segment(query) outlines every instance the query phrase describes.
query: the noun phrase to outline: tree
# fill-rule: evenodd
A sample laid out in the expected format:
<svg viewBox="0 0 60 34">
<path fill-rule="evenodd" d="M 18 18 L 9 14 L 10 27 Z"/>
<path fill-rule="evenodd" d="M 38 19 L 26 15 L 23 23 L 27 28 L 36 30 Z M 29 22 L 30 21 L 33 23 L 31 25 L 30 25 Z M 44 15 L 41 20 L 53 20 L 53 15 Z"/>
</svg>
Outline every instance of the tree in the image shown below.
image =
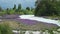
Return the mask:
<svg viewBox="0 0 60 34">
<path fill-rule="evenodd" d="M 16 10 L 16 5 L 14 5 L 13 10 Z"/>
<path fill-rule="evenodd" d="M 18 10 L 21 10 L 21 4 L 18 5 Z"/>
<path fill-rule="evenodd" d="M 8 7 L 6 10 L 7 14 L 10 14 L 9 9 Z"/>
<path fill-rule="evenodd" d="M 21 10 L 21 4 L 19 4 L 18 7 L 18 9 L 16 9 L 17 14 L 20 14 Z"/>
<path fill-rule="evenodd" d="M 30 8 L 28 7 L 26 7 L 26 10 L 30 10 Z"/>
<path fill-rule="evenodd" d="M 47 16 L 58 15 L 57 8 L 57 2 L 59 1 L 53 0 L 39 0 L 41 1 L 37 0 L 36 5 L 35 12 L 35 16 Z"/>
<path fill-rule="evenodd" d="M 31 11 L 33 11 L 35 9 L 31 7 Z"/>
<path fill-rule="evenodd" d="M 0 11 L 2 11 L 2 7 L 0 7 Z"/>
</svg>

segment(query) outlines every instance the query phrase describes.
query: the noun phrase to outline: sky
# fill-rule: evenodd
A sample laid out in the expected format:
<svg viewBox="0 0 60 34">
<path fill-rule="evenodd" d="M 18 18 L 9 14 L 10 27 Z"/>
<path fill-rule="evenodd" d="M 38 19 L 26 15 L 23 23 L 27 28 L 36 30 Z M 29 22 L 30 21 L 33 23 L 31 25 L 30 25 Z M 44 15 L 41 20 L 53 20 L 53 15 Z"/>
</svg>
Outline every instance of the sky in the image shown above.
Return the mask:
<svg viewBox="0 0 60 34">
<path fill-rule="evenodd" d="M 13 7 L 15 3 L 18 7 L 18 4 L 21 4 L 22 6 L 22 8 L 31 7 L 33 7 L 34 9 L 35 5 L 35 1 L 37 0 L 0 0 L 0 6 L 3 8 L 13 8 Z"/>
</svg>

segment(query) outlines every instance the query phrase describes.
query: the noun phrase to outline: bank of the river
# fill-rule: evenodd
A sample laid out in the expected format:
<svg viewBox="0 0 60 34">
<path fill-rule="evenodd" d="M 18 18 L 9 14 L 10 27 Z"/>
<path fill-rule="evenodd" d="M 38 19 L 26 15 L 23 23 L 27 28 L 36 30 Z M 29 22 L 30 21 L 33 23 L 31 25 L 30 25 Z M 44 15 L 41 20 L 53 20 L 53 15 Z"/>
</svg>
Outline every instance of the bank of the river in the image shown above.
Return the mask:
<svg viewBox="0 0 60 34">
<path fill-rule="evenodd" d="M 26 30 L 34 31 L 47 30 L 57 30 L 58 27 L 60 27 L 59 25 L 60 21 L 58 24 L 58 20 L 47 19 L 42 17 L 36 17 L 33 15 L 19 15 L 21 16 L 17 16 L 17 18 L 13 18 L 12 20 L 12 18 L 2 19 L 2 22 L 7 22 L 12 25 L 13 28 L 17 30 L 22 30 L 25 31 L 23 30 L 28 31 Z M 10 16 L 11 16 L 11 15 L 10 14 Z M 23 17 L 22 18 L 22 16 L 23 16 Z M 16 26 L 16 27 L 15 28 L 15 26 Z"/>
<path fill-rule="evenodd" d="M 13 30 L 13 33 L 16 34 L 51 34 L 51 32 L 47 31 L 49 30 L 41 31 L 42 30 L 38 31 L 19 31 Z M 54 31 L 53 30 L 53 34 L 60 34 L 60 32 Z"/>
</svg>

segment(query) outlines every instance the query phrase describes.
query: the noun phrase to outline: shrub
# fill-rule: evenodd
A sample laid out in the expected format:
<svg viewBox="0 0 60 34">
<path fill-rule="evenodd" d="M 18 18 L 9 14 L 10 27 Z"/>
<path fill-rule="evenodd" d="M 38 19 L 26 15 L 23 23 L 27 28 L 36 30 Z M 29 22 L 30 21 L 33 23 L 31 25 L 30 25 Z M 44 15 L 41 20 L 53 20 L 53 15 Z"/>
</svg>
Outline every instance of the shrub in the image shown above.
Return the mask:
<svg viewBox="0 0 60 34">
<path fill-rule="evenodd" d="M 1 24 L 0 25 L 0 34 L 12 34 L 12 30 L 8 24 L 7 23 L 3 23 Z"/>
</svg>

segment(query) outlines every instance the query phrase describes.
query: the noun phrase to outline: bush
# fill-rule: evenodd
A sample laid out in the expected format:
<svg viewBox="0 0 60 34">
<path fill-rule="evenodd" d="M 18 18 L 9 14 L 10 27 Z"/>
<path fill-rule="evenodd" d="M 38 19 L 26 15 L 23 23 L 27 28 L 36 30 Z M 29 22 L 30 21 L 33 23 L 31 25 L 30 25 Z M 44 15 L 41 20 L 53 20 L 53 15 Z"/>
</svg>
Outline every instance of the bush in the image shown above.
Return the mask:
<svg viewBox="0 0 60 34">
<path fill-rule="evenodd" d="M 1 24 L 0 25 L 0 34 L 12 34 L 12 30 L 8 24 L 7 23 L 3 23 Z"/>
</svg>

